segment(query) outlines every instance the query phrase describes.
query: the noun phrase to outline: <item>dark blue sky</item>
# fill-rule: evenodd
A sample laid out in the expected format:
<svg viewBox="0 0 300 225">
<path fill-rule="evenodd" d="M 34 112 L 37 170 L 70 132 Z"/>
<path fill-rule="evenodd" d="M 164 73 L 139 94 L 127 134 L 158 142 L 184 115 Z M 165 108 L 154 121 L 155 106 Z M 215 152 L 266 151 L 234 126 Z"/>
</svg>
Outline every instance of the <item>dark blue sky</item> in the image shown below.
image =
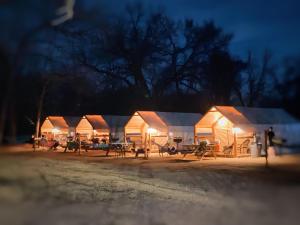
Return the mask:
<svg viewBox="0 0 300 225">
<path fill-rule="evenodd" d="M 300 0 L 140 0 L 148 8 L 164 8 L 169 15 L 177 19 L 192 18 L 199 22 L 212 19 L 227 32 L 231 32 L 235 35 L 231 45 L 231 51 L 235 54 L 244 57 L 249 50 L 253 51 L 257 56 L 261 56 L 262 52 L 267 48 L 273 52 L 273 56 L 279 59 L 286 56 L 300 55 Z M 48 9 L 49 5 L 45 4 L 44 0 L 33 0 L 26 2 L 19 0 L 14 0 L 18 2 L 18 6 L 9 10 L 0 10 L 0 25 L 3 32 L 0 38 L 5 38 L 10 40 L 17 37 L 11 35 L 11 29 L 19 30 L 26 27 L 26 20 L 32 26 L 33 21 L 38 21 L 35 17 L 40 18 L 41 11 L 44 15 L 45 7 L 49 13 L 54 15 L 55 9 Z M 124 12 L 125 5 L 129 2 L 137 2 L 137 0 L 76 0 L 77 6 L 83 6 L 99 14 L 107 14 Z M 30 15 L 23 13 L 29 13 L 24 9 L 33 8 Z M 58 4 L 64 0 L 57 0 Z M 19 21 L 22 17 L 27 19 Z"/>
<path fill-rule="evenodd" d="M 250 50 L 254 51 L 258 55 L 262 53 L 266 47 L 273 51 L 275 57 L 281 57 L 289 55 L 298 55 L 300 52 L 300 0 L 144 0 L 145 5 L 151 7 L 163 6 L 169 15 L 178 19 L 193 18 L 200 22 L 204 20 L 213 19 L 219 25 L 223 27 L 226 32 L 232 32 L 235 34 L 231 47 L 233 53 L 243 56 Z M 102 0 L 105 6 L 113 11 L 118 11 L 129 1 L 117 0 Z"/>
</svg>

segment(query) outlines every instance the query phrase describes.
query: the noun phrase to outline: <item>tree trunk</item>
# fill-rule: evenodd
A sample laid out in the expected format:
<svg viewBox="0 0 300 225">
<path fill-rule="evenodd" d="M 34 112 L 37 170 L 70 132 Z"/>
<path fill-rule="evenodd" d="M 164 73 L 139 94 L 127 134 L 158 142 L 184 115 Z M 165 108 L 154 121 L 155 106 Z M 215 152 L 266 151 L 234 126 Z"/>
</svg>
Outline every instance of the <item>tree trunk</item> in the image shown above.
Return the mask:
<svg viewBox="0 0 300 225">
<path fill-rule="evenodd" d="M 234 89 L 237 91 L 235 91 L 240 102 L 242 106 L 245 106 L 245 104 L 241 90 L 240 90 L 237 88 Z"/>
<path fill-rule="evenodd" d="M 11 108 L 10 109 L 11 105 L 10 104 L 12 100 L 12 93 L 14 77 L 13 73 L 9 73 L 8 76 L 6 90 L 4 93 L 4 97 L 3 102 L 1 108 L 0 127 L 0 144 L 2 144 L 3 143 L 4 135 L 6 127 L 8 112 Z"/>
<path fill-rule="evenodd" d="M 38 103 L 37 112 L 37 116 L 35 132 L 35 138 L 38 138 L 39 137 L 40 127 L 40 123 L 42 111 L 43 107 L 44 99 L 46 93 L 47 87 L 49 83 L 49 80 L 47 80 L 42 89 L 41 95 L 40 95 Z"/>
<path fill-rule="evenodd" d="M 7 121 L 8 113 L 12 99 L 13 95 L 12 97 L 13 92 L 14 82 L 17 76 L 18 70 L 21 64 L 22 60 L 23 54 L 30 39 L 30 38 L 41 30 L 47 28 L 51 24 L 47 23 L 44 23 L 29 31 L 21 40 L 18 46 L 13 64 L 12 69 L 8 75 L 9 76 L 7 80 L 6 91 L 4 94 L 4 99 L 1 107 L 0 124 L 0 144 L 2 144 L 3 143 L 4 131 L 6 127 L 5 125 Z"/>
<path fill-rule="evenodd" d="M 141 93 L 143 96 L 144 97 L 149 97 L 150 95 L 150 91 L 147 85 L 147 83 L 145 79 L 144 75 L 142 71 L 142 68 L 140 67 L 132 66 L 136 68 L 133 68 L 133 74 L 135 78 L 135 83 L 139 91 L 141 91 Z"/>
</svg>

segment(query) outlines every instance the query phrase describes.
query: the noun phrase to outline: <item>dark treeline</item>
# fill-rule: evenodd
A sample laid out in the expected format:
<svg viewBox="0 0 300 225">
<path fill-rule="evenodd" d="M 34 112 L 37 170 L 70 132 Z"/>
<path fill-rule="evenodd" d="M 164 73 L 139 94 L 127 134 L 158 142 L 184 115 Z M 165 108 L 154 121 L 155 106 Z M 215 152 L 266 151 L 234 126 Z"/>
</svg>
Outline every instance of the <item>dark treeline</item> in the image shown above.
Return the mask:
<svg viewBox="0 0 300 225">
<path fill-rule="evenodd" d="M 17 134 L 30 134 L 34 132 L 39 110 L 43 119 L 44 115 L 120 114 L 129 114 L 137 110 L 149 110 L 195 112 L 203 112 L 213 105 L 274 106 L 283 107 L 300 118 L 300 112 L 296 104 L 300 89 L 300 58 L 291 57 L 276 65 L 272 60 L 272 54 L 267 49 L 261 57 L 253 56 L 250 51 L 246 60 L 232 54 L 229 49 L 234 34 L 228 33 L 212 21 L 197 22 L 192 19 L 177 21 L 167 15 L 161 10 L 146 10 L 141 3 L 128 5 L 121 15 L 107 16 L 84 11 L 83 3 L 78 2 L 73 19 L 56 26 L 51 25 L 49 17 L 40 12 L 43 16 L 37 20 L 35 15 L 35 22 L 32 28 L 16 34 L 18 38 L 11 47 L 4 42 L 0 42 L 1 103 L 0 140 L 4 133 L 11 137 Z M 37 12 L 28 10 L 31 15 Z"/>
</svg>

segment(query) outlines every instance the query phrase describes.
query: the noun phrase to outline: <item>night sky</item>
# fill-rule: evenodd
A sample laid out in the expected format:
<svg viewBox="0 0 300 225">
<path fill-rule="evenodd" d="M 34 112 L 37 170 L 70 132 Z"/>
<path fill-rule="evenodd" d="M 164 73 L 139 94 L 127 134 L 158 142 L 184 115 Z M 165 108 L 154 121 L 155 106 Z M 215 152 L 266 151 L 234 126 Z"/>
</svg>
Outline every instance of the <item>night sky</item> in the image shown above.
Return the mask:
<svg viewBox="0 0 300 225">
<path fill-rule="evenodd" d="M 267 48 L 272 50 L 275 58 L 299 54 L 300 50 L 300 31 L 299 27 L 300 21 L 300 1 L 298 0 L 208 0 L 144 0 L 146 6 L 157 7 L 163 7 L 170 16 L 180 19 L 191 17 L 200 22 L 206 20 L 213 19 L 219 25 L 223 27 L 226 32 L 231 32 L 235 34 L 231 47 L 232 52 L 241 56 L 245 56 L 248 50 L 250 50 L 259 55 Z M 123 7 L 126 1 L 116 0 L 102 0 L 108 8 L 113 11 L 117 11 Z"/>
<path fill-rule="evenodd" d="M 177 19 L 192 18 L 201 23 L 206 20 L 214 20 L 216 24 L 224 28 L 225 32 L 233 32 L 234 38 L 230 46 L 233 54 L 244 57 L 250 49 L 259 57 L 266 48 L 272 50 L 274 58 L 281 58 L 287 56 L 292 56 L 299 55 L 300 49 L 300 31 L 299 27 L 300 21 L 300 0 L 196 0 L 143 0 L 142 2 L 146 7 L 155 9 L 160 8 L 164 9 L 169 16 Z M 114 13 L 117 14 L 124 12 L 124 7 L 129 2 L 134 3 L 139 1 L 133 0 L 76 0 L 77 7 L 84 7 L 88 10 L 92 10 L 97 13 L 109 16 Z M 48 6 L 41 1 L 30 1 L 30 7 L 27 3 L 19 4 L 19 8 L 13 8 L 9 11 L 4 11 L 0 9 L 0 22 L 2 27 L 6 30 L 10 29 L 11 23 L 17 22 L 24 12 L 23 8 L 38 8 L 34 11 L 38 14 L 41 8 Z M 34 15 L 26 15 L 27 20 L 31 18 L 31 22 L 36 21 Z M 11 34 L 5 31 L 2 35 L 7 36 L 11 39 Z M 20 26 L 27 26 L 21 22 Z"/>
</svg>

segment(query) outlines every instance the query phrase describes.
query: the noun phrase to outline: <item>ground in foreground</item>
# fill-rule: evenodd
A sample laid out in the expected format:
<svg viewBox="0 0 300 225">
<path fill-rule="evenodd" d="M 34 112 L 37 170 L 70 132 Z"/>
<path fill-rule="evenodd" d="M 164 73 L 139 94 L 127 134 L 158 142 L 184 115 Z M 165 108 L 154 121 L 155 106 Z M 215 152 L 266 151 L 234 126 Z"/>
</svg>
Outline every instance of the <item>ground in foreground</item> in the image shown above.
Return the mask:
<svg viewBox="0 0 300 225">
<path fill-rule="evenodd" d="M 176 157 L 152 158 L 147 160 L 128 158 L 124 159 L 106 158 L 94 153 L 85 153 L 80 156 L 74 153 L 32 152 L 23 146 L 0 150 L 0 223 L 4 225 L 34 224 L 123 224 L 197 224 L 201 223 L 210 224 L 281 224 L 298 224 L 300 217 L 299 211 L 300 203 L 300 176 L 298 163 L 281 165 L 271 162 L 269 169 L 265 168 L 263 159 L 207 159 L 200 162 L 192 159 L 184 159 Z M 279 162 L 292 162 L 280 157 Z"/>
</svg>

